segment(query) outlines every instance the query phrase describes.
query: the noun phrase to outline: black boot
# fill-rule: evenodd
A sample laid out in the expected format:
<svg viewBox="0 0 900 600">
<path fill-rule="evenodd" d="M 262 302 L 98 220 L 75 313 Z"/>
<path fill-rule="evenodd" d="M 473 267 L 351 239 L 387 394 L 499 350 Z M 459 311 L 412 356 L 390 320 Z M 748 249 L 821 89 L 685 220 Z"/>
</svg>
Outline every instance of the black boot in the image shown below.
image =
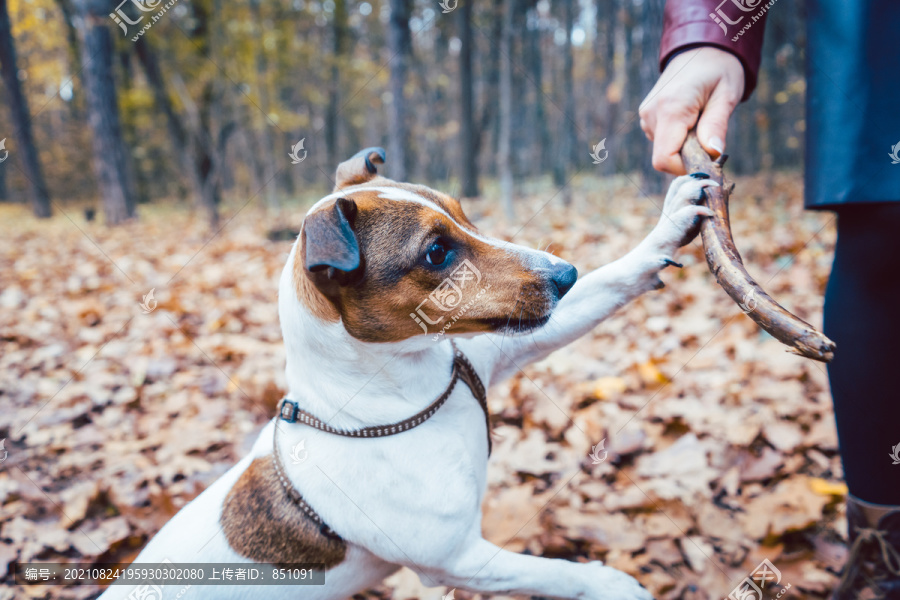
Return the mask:
<svg viewBox="0 0 900 600">
<path fill-rule="evenodd" d="M 850 551 L 841 580 L 833 595 L 831 600 L 900 600 L 900 506 L 886 506 L 869 503 L 847 495 L 847 515 L 850 544 Z"/>
</svg>

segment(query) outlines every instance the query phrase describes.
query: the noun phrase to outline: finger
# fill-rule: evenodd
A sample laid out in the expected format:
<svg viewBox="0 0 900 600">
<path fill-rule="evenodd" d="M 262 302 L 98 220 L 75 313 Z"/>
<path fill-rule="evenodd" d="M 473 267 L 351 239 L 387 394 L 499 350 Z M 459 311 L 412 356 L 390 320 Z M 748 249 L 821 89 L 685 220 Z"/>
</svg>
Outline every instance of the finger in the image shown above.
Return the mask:
<svg viewBox="0 0 900 600">
<path fill-rule="evenodd" d="M 700 116 L 697 126 L 697 135 L 701 145 L 712 158 L 718 158 L 724 151 L 729 118 L 739 100 L 731 98 L 720 85 L 714 90 Z"/>
<path fill-rule="evenodd" d="M 686 173 L 680 154 L 681 148 L 687 136 L 688 130 L 694 125 L 694 117 L 689 116 L 684 112 L 662 114 L 657 122 L 661 124 L 655 131 L 655 137 L 653 149 L 652 164 L 655 169 L 675 175 L 682 175 Z"/>
<path fill-rule="evenodd" d="M 642 130 L 645 134 L 646 138 L 652 142 L 653 140 L 653 128 L 650 126 L 649 121 L 642 117 L 639 122 Z"/>
<path fill-rule="evenodd" d="M 639 108 L 640 126 L 646 136 L 650 141 L 654 141 L 654 133 L 657 122 L 656 116 L 657 106 L 652 100 L 648 102 L 645 99 L 645 103 Z"/>
</svg>

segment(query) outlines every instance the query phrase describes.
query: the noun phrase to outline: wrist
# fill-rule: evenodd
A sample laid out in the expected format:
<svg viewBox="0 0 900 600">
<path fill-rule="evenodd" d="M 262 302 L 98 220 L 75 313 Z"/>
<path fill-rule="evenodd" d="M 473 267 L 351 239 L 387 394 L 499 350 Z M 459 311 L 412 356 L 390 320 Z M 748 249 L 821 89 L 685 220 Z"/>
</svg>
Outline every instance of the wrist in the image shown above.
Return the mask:
<svg viewBox="0 0 900 600">
<path fill-rule="evenodd" d="M 731 49 L 712 43 L 703 42 L 683 45 L 669 52 L 663 59 L 660 67 L 664 71 L 674 64 L 678 69 L 702 53 L 704 56 L 700 58 L 704 66 L 709 66 L 728 74 L 727 80 L 740 83 L 739 101 L 745 101 L 753 91 L 756 83 L 756 74 L 749 69 L 742 56 Z"/>
<path fill-rule="evenodd" d="M 705 43 L 691 47 L 680 48 L 678 52 L 672 55 L 668 60 L 664 74 L 672 78 L 677 77 L 699 82 L 702 86 L 706 84 L 708 92 L 715 88 L 719 87 L 733 96 L 735 105 L 743 99 L 746 86 L 746 71 L 740 59 L 735 53 Z"/>
</svg>

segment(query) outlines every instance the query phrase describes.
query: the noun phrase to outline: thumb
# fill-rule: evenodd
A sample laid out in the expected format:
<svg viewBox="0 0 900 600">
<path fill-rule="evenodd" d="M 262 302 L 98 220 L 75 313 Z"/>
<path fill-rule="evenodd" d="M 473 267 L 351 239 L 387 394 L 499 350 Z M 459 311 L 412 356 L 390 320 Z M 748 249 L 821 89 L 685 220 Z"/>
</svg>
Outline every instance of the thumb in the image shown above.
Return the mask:
<svg viewBox="0 0 900 600">
<path fill-rule="evenodd" d="M 711 95 L 698 121 L 697 128 L 697 134 L 701 145 L 712 158 L 717 158 L 724 150 L 729 118 L 737 103 L 727 97 L 720 91 L 722 87 L 718 87 Z"/>
</svg>

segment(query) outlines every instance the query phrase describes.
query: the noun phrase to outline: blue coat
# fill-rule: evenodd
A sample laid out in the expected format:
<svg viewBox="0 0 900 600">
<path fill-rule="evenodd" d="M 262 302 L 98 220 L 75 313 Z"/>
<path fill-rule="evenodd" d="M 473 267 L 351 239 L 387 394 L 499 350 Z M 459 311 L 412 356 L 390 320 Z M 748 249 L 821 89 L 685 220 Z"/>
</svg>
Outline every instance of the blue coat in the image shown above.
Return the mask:
<svg viewBox="0 0 900 600">
<path fill-rule="evenodd" d="M 900 0 L 809 0 L 807 67 L 807 115 L 805 189 L 807 207 L 818 208 L 849 203 L 900 201 Z M 896 162 L 889 156 L 895 148 Z"/>
</svg>

